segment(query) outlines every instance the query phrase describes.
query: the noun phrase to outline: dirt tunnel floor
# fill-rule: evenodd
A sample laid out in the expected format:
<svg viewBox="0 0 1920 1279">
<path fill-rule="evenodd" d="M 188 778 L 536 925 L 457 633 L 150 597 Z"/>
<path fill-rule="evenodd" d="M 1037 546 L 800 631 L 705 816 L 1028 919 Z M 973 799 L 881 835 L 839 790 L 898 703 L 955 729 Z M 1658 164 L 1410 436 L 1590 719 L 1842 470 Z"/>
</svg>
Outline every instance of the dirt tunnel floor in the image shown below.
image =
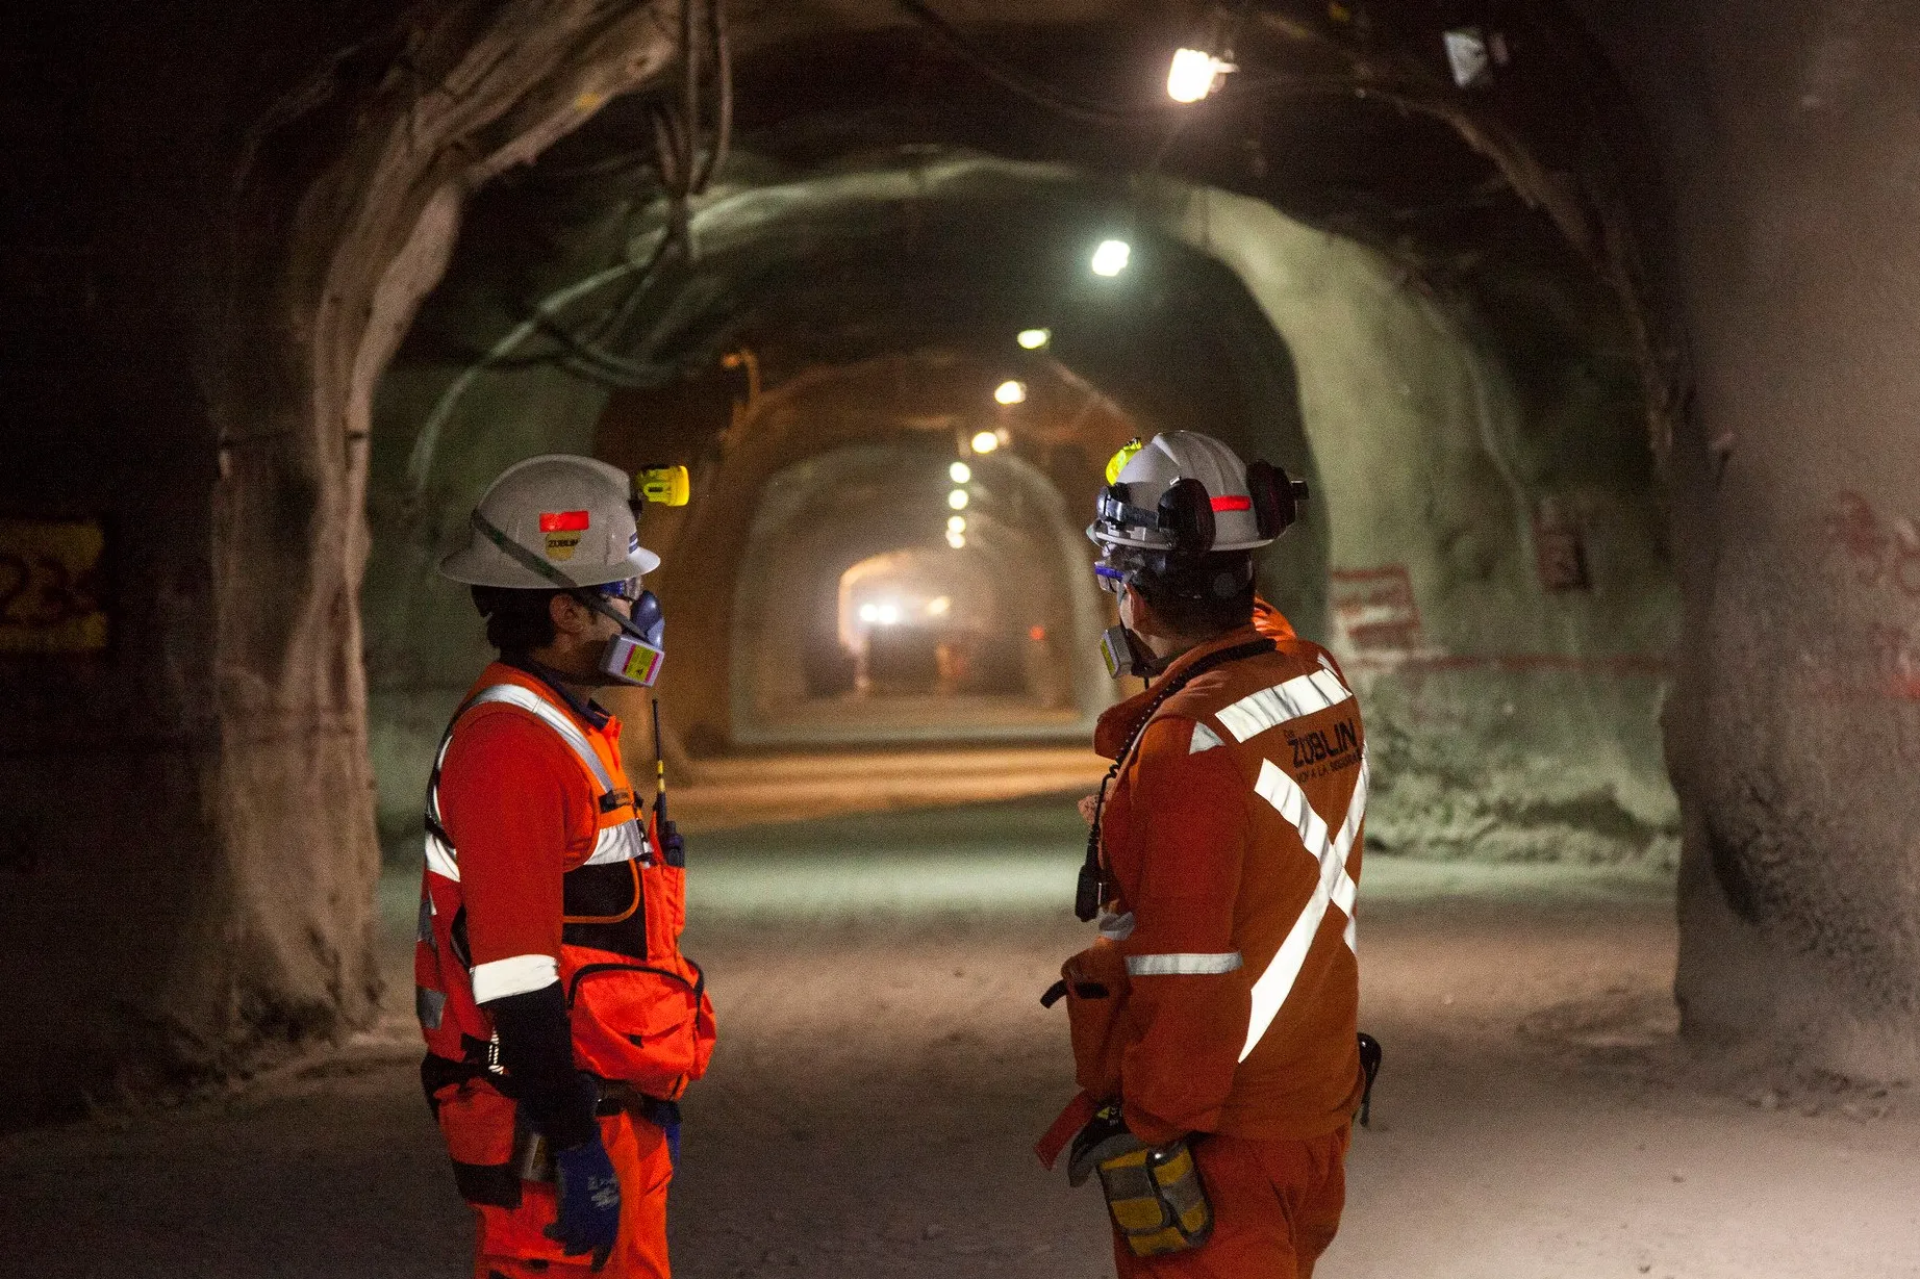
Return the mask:
<svg viewBox="0 0 1920 1279">
<path fill-rule="evenodd" d="M 1363 1022 L 1387 1048 L 1372 1130 L 1356 1137 L 1346 1223 L 1321 1276 L 1785 1278 L 1920 1275 L 1920 1106 L 1904 1091 L 1711 1070 L 1675 1046 L 1667 991 L 1675 942 L 1669 886 L 1641 876 L 1535 868 L 1451 868 L 1379 857 L 1362 878 Z M 1035 999 L 1084 934 L 1066 909 L 1082 831 L 1066 802 L 1028 802 L 711 833 L 696 841 L 690 953 L 705 961 L 720 1009 L 722 1040 L 711 1074 L 692 1095 L 671 1227 L 680 1276 L 1008 1276 L 1089 1279 L 1111 1272 L 1098 1197 L 1040 1172 L 1027 1148 L 1070 1092 L 1063 1016 Z M 394 1017 L 336 1054 L 270 1075 L 223 1099 L 0 1141 L 0 1273 L 22 1277 L 459 1276 L 469 1227 L 418 1093 L 405 963 L 414 884 L 397 876 L 384 886 Z"/>
</svg>

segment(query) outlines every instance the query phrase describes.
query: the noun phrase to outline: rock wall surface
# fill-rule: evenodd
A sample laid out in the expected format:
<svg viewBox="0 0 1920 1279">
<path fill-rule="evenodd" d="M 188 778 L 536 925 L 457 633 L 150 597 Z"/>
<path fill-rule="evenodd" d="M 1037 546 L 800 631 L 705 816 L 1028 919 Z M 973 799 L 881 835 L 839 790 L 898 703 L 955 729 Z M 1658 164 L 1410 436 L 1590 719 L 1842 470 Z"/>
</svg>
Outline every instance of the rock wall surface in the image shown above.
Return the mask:
<svg viewBox="0 0 1920 1279">
<path fill-rule="evenodd" d="M 1686 817 L 1678 994 L 1689 1030 L 1761 1040 L 1848 1071 L 1910 1075 L 1920 1063 L 1920 793 L 1911 780 L 1920 755 L 1920 500 L 1920 437 L 1912 423 L 1920 378 L 1920 240 L 1912 231 L 1920 177 L 1920 12 L 1896 0 L 1833 0 L 1789 6 L 1758 0 L 1703 0 L 1683 5 L 1621 1 L 1581 6 L 1648 123 L 1670 191 L 1659 261 L 1691 344 L 1697 387 L 1692 417 L 1673 445 L 1674 537 L 1686 614 L 1679 681 L 1666 718 L 1668 754 Z"/>
</svg>

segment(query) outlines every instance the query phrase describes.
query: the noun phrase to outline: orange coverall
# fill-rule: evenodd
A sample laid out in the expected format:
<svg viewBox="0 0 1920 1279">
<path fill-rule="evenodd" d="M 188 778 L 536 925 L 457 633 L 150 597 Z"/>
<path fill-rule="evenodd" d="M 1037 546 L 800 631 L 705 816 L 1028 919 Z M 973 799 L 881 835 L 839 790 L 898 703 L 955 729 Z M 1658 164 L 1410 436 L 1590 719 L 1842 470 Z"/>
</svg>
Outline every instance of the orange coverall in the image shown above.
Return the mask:
<svg viewBox="0 0 1920 1279">
<path fill-rule="evenodd" d="M 1105 999 L 1069 993 L 1078 1081 L 1090 1101 L 1120 1099 L 1129 1129 L 1155 1146 L 1187 1134 L 1216 1218 L 1211 1239 L 1198 1249 L 1141 1260 L 1115 1234 L 1116 1263 L 1120 1276 L 1305 1279 L 1337 1230 L 1344 1201 L 1344 1157 L 1363 1082 L 1356 1042 L 1358 981 L 1352 921 L 1366 797 L 1364 739 L 1357 705 L 1330 654 L 1295 635 L 1284 618 L 1263 603 L 1250 625 L 1184 654 L 1159 679 L 1168 681 L 1205 654 L 1268 637 L 1276 652 L 1233 661 L 1200 675 L 1161 706 L 1110 789 L 1102 820 L 1102 855 L 1113 895 L 1101 940 L 1064 966 L 1069 982 L 1093 982 L 1111 992 Z M 1095 749 L 1117 757 L 1159 682 L 1101 717 Z"/>
<path fill-rule="evenodd" d="M 586 862 L 611 828 L 643 817 L 621 764 L 618 720 L 610 716 L 584 717 L 542 681 L 512 666 L 494 664 L 473 689 L 506 684 L 531 692 L 563 713 L 588 742 L 616 785 L 608 803 L 600 802 L 594 779 L 553 729 L 519 708 L 489 704 L 466 712 L 451 736 L 437 782 L 445 828 L 458 852 L 458 880 L 437 873 L 431 860 L 425 877 L 434 934 L 420 941 L 417 978 L 445 999 L 446 1013 L 427 1034 L 430 1049 L 449 1060 L 460 1057 L 462 1040 L 485 1042 L 492 1025 L 473 1000 L 470 969 L 524 954 L 549 956 L 565 976 L 570 946 L 563 933 L 563 880 Z M 570 1257 L 542 1232 L 557 1219 L 554 1187 L 549 1183 L 523 1182 L 517 1208 L 476 1201 L 475 1279 L 669 1279 L 665 1208 L 673 1169 L 664 1129 L 625 1111 L 599 1115 L 598 1126 L 623 1192 L 619 1241 L 604 1269 L 594 1273 L 585 1257 Z M 483 1075 L 441 1088 L 435 1097 L 438 1118 L 456 1166 L 504 1165 L 514 1146 L 514 1104 Z M 681 870 L 656 864 L 638 873 L 644 886 L 647 963 L 680 965 L 676 940 L 684 917 Z M 676 1098 L 684 1080 L 660 1093 Z M 465 949 L 459 963 L 443 958 Z"/>
</svg>

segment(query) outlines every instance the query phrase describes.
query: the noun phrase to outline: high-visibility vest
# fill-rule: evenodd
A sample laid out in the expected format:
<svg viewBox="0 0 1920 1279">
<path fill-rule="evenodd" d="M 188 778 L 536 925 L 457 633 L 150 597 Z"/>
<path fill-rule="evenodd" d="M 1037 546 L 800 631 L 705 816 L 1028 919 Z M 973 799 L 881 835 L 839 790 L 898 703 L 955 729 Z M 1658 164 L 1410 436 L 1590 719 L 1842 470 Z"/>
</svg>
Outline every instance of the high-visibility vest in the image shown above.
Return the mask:
<svg viewBox="0 0 1920 1279">
<path fill-rule="evenodd" d="M 716 1028 L 701 969 L 680 953 L 678 941 L 685 919 L 685 870 L 658 857 L 611 737 L 590 725 L 585 727 L 539 681 L 509 671 L 506 677 L 477 689 L 456 712 L 437 753 L 426 799 L 424 868 L 416 948 L 416 1010 L 430 1053 L 450 1061 L 498 1067 L 491 1020 L 475 1000 L 458 853 L 441 820 L 439 774 L 461 718 L 482 706 L 507 706 L 547 727 L 569 748 L 593 786 L 599 809 L 599 833 L 591 855 L 563 877 L 564 912 L 559 973 L 569 1011 L 576 1066 L 603 1079 L 624 1083 L 651 1097 L 674 1101 L 706 1070 Z"/>
</svg>

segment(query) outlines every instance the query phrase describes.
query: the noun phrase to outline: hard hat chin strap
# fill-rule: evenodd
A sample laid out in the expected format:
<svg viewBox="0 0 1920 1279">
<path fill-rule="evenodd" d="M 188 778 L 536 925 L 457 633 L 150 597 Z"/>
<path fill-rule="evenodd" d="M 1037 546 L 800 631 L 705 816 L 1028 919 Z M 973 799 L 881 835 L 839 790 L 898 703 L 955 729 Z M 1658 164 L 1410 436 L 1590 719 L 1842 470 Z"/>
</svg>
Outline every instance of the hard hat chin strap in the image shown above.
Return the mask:
<svg viewBox="0 0 1920 1279">
<path fill-rule="evenodd" d="M 566 591 L 590 610 L 612 620 L 620 627 L 623 634 L 610 642 L 602 664 L 603 672 L 623 682 L 651 686 L 657 677 L 664 651 L 628 617 L 613 609 L 599 593 L 573 580 L 570 576 L 510 538 L 475 508 L 470 517 L 470 526 L 491 542 L 516 563 Z"/>
</svg>

